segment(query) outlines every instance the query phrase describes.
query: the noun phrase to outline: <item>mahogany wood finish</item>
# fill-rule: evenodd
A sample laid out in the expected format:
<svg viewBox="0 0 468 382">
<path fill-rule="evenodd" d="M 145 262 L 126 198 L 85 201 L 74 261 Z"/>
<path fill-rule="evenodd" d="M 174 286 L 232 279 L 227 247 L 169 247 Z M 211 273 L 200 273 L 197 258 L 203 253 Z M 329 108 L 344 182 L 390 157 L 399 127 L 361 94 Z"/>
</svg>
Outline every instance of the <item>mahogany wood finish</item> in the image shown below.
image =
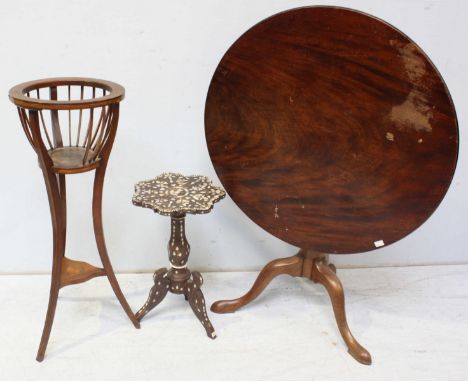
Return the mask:
<svg viewBox="0 0 468 382">
<path fill-rule="evenodd" d="M 241 36 L 224 55 L 212 79 L 206 100 L 205 126 L 208 149 L 216 171 L 224 187 L 236 204 L 256 223 L 273 235 L 306 251 L 331 254 L 345 254 L 369 251 L 401 239 L 419 227 L 436 209 L 448 189 L 455 169 L 458 152 L 458 129 L 455 111 L 448 91 L 437 69 L 417 45 L 396 28 L 374 17 L 348 9 L 332 7 L 305 7 L 280 13 L 260 22 Z M 213 311 L 225 311 L 254 298 L 264 287 L 264 281 L 288 270 L 287 264 L 281 263 L 280 269 L 273 263 L 266 267 L 253 289 L 239 303 L 214 304 Z M 317 265 L 317 280 L 325 282 L 333 300 L 339 300 L 338 284 L 324 267 Z M 340 329 L 346 335 L 346 327 L 336 315 Z"/>
<path fill-rule="evenodd" d="M 105 243 L 102 222 L 102 195 L 105 172 L 117 129 L 119 114 L 119 103 L 124 97 L 124 87 L 108 81 L 85 78 L 53 78 L 20 84 L 11 89 L 9 95 L 10 99 L 17 107 L 23 129 L 31 145 L 38 155 L 39 165 L 43 173 L 49 200 L 53 230 L 53 262 L 49 303 L 45 323 L 36 360 L 43 361 L 52 326 L 60 288 L 69 285 L 83 282 L 98 276 L 107 276 L 112 288 L 123 308 L 135 327 L 139 328 L 139 323 L 122 293 L 109 260 Z M 94 182 L 92 214 L 96 241 L 103 268 L 98 268 L 84 262 L 72 260 L 65 257 L 66 232 L 66 186 L 65 175 L 84 172 L 96 169 Z"/>
</svg>

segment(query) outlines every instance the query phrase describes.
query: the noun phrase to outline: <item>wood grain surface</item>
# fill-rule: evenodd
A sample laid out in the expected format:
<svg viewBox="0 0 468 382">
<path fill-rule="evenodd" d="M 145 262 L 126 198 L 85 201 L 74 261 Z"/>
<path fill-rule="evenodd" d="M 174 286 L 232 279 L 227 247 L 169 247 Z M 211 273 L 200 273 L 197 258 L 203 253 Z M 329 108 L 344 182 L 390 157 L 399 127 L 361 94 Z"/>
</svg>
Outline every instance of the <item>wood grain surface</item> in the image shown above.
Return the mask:
<svg viewBox="0 0 468 382">
<path fill-rule="evenodd" d="M 207 96 L 205 112 L 206 138 L 211 159 L 223 185 L 236 204 L 255 222 L 271 234 L 295 246 L 325 253 L 352 253 L 368 251 L 399 240 L 420 226 L 436 209 L 448 189 L 455 169 L 458 152 L 458 129 L 455 111 L 448 90 L 436 68 L 420 48 L 404 34 L 381 20 L 353 10 L 331 7 L 305 7 L 280 13 L 260 22 L 241 36 L 228 50 L 214 73 Z"/>
</svg>

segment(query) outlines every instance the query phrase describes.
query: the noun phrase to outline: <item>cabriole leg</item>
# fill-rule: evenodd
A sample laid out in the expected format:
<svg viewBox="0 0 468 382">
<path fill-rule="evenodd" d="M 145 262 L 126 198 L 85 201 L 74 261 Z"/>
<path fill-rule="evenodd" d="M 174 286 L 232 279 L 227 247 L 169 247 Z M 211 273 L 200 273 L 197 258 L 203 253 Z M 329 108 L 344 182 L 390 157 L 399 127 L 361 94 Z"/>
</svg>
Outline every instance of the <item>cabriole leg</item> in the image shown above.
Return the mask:
<svg viewBox="0 0 468 382">
<path fill-rule="evenodd" d="M 341 282 L 335 273 L 336 269 L 327 264 L 327 262 L 318 258 L 314 259 L 311 276 L 311 279 L 315 282 L 322 284 L 326 289 L 330 297 L 332 304 L 337 324 L 340 332 L 346 344 L 347 344 L 349 353 L 359 362 L 368 365 L 372 362 L 370 353 L 356 341 L 349 328 L 346 317 L 344 291 Z"/>
<path fill-rule="evenodd" d="M 266 265 L 262 270 L 250 290 L 244 295 L 236 299 L 218 301 L 212 304 L 211 310 L 216 313 L 231 313 L 252 301 L 262 293 L 262 292 L 275 277 L 282 274 L 288 274 L 296 277 L 301 275 L 302 263 L 303 261 L 301 255 L 295 255 L 295 256 L 273 260 Z"/>
</svg>

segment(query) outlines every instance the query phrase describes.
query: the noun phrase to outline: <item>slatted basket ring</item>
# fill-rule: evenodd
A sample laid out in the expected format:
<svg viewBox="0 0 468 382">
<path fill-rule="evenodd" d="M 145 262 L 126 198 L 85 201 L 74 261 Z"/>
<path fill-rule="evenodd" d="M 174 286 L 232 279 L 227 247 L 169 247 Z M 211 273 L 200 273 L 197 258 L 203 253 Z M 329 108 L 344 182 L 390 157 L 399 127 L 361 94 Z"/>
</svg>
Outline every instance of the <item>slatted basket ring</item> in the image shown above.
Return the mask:
<svg viewBox="0 0 468 382">
<path fill-rule="evenodd" d="M 94 169 L 98 166 L 103 154 L 108 156 L 110 150 L 106 150 L 106 142 L 112 144 L 118 122 L 119 110 L 119 103 L 124 97 L 124 88 L 118 84 L 107 81 L 81 78 L 56 78 L 29 82 L 18 85 L 10 91 L 10 98 L 17 106 L 19 115 L 25 134 L 35 150 L 46 151 L 52 162 L 54 172 L 66 174 L 84 172 Z"/>
<path fill-rule="evenodd" d="M 41 341 L 36 360 L 43 361 L 54 318 L 59 289 L 68 285 L 80 283 L 98 276 L 107 276 L 117 298 L 136 328 L 139 324 L 121 291 L 110 262 L 105 243 L 102 219 L 102 194 L 106 167 L 116 133 L 119 116 L 119 102 L 123 100 L 125 91 L 123 87 L 113 82 L 95 79 L 70 77 L 39 80 L 23 83 L 12 88 L 9 93 L 10 100 L 16 105 L 23 130 L 38 157 L 39 165 L 42 170 L 49 199 L 53 232 L 53 259 L 51 285 L 48 309 Z M 99 268 L 81 261 L 73 260 L 65 256 L 67 208 L 65 175 L 95 170 L 92 207 L 93 224 L 96 242 L 103 268 Z"/>
</svg>

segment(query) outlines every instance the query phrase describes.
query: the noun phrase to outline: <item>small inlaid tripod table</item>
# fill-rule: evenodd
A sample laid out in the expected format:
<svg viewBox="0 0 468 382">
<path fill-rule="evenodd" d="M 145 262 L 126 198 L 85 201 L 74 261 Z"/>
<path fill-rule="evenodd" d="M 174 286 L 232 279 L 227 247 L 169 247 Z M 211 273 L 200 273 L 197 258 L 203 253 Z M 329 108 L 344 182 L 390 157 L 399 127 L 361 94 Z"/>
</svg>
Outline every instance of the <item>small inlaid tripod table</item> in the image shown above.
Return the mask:
<svg viewBox="0 0 468 382">
<path fill-rule="evenodd" d="M 201 288 L 204 279 L 198 271 L 191 272 L 187 267 L 190 250 L 190 246 L 185 236 L 185 217 L 187 213 L 196 214 L 202 214 L 210 212 L 216 202 L 225 197 L 225 191 L 219 187 L 213 186 L 211 181 L 206 176 L 185 176 L 174 173 L 164 173 L 154 179 L 140 182 L 135 185 L 135 192 L 132 200 L 134 205 L 152 209 L 159 214 L 171 217 L 171 234 L 168 246 L 170 269 L 164 268 L 159 269 L 153 274 L 154 285 L 151 289 L 146 302 L 136 315 L 137 319 L 140 320 L 161 302 L 169 291 L 176 294 L 184 294 L 196 316 L 201 322 L 210 338 L 217 338 L 214 329 L 207 315 L 204 297 Z"/>
</svg>

